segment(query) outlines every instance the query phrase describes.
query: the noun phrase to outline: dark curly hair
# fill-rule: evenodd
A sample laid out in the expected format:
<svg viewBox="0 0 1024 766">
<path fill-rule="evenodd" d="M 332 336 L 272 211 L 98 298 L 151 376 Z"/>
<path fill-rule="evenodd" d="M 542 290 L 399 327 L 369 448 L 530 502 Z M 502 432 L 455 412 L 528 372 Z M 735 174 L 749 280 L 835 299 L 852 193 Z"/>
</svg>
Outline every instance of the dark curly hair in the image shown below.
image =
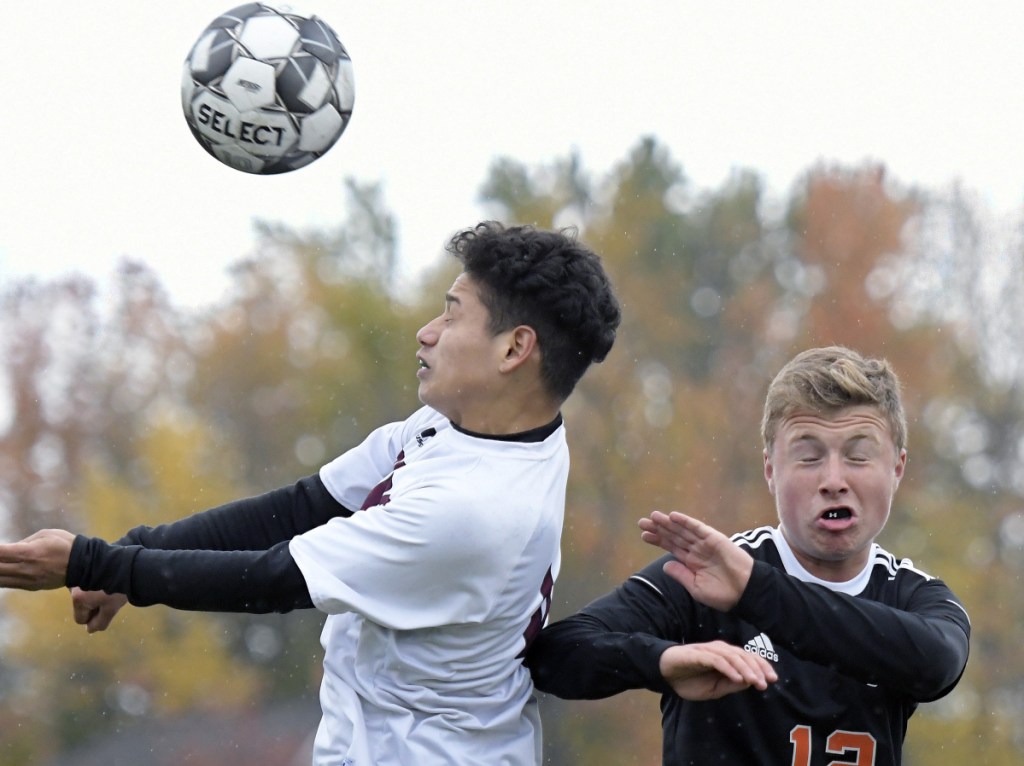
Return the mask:
<svg viewBox="0 0 1024 766">
<path fill-rule="evenodd" d="M 520 325 L 530 326 L 536 332 L 541 353 L 541 376 L 549 391 L 561 400 L 567 398 L 590 364 L 603 361 L 612 346 L 621 317 L 620 307 L 598 256 L 577 241 L 574 230 L 547 231 L 528 226 L 505 226 L 495 221 L 486 221 L 455 234 L 447 244 L 446 250 L 460 260 L 465 271 L 480 287 L 482 302 L 489 312 L 489 330 L 496 334 Z"/>
</svg>

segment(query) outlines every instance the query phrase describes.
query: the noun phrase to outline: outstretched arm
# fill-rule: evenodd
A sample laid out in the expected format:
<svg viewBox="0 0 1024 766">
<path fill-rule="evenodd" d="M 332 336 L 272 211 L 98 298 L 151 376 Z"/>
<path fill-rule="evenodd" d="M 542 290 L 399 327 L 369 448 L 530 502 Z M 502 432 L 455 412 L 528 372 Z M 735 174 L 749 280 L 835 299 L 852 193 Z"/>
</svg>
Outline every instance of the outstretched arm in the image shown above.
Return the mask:
<svg viewBox="0 0 1024 766">
<path fill-rule="evenodd" d="M 352 512 L 333 498 L 317 474 L 258 496 L 231 502 L 157 527 L 141 526 L 134 528 L 118 541 L 118 545 L 140 545 L 144 548 L 166 550 L 249 551 L 265 550 L 325 523 L 336 516 L 349 516 Z M 127 601 L 124 593 L 110 593 L 73 587 L 71 593 L 75 621 L 86 626 L 88 633 L 105 630 Z"/>
<path fill-rule="evenodd" d="M 43 530 L 17 543 L 0 545 L 0 587 L 28 590 L 55 589 L 67 585 L 80 587 L 85 591 L 103 591 L 110 594 L 123 594 L 130 603 L 141 606 L 164 604 L 178 609 L 259 613 L 288 611 L 313 606 L 301 572 L 291 556 L 286 541 L 264 551 L 177 551 L 147 550 L 139 546 L 110 545 L 97 538 L 88 538 L 62 530 Z"/>
</svg>

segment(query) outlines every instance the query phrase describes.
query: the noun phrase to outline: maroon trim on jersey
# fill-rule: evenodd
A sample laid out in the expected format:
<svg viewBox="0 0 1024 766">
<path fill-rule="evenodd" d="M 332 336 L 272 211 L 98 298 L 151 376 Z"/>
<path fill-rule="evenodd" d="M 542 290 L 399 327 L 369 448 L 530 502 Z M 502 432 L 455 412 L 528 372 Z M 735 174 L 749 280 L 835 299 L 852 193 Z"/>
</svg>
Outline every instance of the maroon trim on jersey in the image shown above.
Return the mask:
<svg viewBox="0 0 1024 766">
<path fill-rule="evenodd" d="M 361 507 L 361 511 L 372 507 L 387 505 L 390 501 L 390 492 L 392 487 L 394 472 L 405 465 L 405 455 L 404 450 L 399 453 L 393 470 L 369 492 Z"/>
</svg>

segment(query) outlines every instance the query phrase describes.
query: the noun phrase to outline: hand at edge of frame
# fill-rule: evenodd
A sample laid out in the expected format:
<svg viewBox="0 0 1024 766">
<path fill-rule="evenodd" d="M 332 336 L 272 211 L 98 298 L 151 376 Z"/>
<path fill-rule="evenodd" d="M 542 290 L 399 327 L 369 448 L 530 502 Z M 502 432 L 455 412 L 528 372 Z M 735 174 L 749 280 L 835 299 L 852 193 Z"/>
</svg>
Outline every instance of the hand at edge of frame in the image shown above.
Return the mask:
<svg viewBox="0 0 1024 766">
<path fill-rule="evenodd" d="M 75 535 L 65 530 L 55 529 L 43 529 L 15 543 L 0 544 L 0 587 L 31 591 L 56 589 L 65 586 L 69 559 Z"/>
</svg>

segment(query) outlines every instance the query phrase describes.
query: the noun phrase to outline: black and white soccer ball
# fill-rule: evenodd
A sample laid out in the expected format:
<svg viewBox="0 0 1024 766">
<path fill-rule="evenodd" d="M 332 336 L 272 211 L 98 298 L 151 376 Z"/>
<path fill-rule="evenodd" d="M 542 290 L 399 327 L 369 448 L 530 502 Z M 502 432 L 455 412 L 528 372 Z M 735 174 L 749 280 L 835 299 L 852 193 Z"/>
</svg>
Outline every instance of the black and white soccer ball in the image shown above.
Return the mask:
<svg viewBox="0 0 1024 766">
<path fill-rule="evenodd" d="M 291 171 L 312 163 L 334 145 L 350 121 L 354 102 L 354 83 L 351 59 L 336 33 L 320 17 L 294 13 L 290 7 L 265 3 L 247 3 L 222 14 L 204 30 L 185 59 L 181 91 L 183 111 L 188 124 L 200 145 L 221 162 L 240 171 L 257 174 L 275 174 Z"/>
</svg>

